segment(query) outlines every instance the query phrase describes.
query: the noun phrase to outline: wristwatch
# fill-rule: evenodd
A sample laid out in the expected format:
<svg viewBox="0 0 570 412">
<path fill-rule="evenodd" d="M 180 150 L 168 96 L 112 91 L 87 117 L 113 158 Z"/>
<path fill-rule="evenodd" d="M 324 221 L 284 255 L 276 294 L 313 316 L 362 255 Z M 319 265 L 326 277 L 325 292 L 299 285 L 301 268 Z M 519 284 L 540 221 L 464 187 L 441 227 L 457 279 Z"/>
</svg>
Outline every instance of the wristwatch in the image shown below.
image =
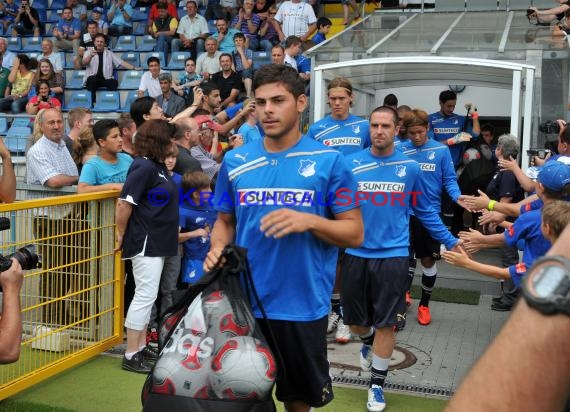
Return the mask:
<svg viewBox="0 0 570 412">
<path fill-rule="evenodd" d="M 541 258 L 536 261 L 528 272 L 523 281 L 523 295 L 528 305 L 546 315 L 562 313 L 570 315 L 570 260 L 562 256 L 547 256 Z"/>
</svg>

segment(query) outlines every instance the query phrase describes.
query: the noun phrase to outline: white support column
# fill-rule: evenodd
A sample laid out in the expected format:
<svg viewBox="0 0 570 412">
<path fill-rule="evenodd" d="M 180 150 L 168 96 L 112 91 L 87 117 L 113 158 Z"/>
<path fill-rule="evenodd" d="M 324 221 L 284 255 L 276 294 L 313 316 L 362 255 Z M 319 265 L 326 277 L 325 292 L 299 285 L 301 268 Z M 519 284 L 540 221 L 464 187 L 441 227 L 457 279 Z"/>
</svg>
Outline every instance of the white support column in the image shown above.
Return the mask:
<svg viewBox="0 0 570 412">
<path fill-rule="evenodd" d="M 525 71 L 526 89 L 525 87 L 524 104 L 523 111 L 524 115 L 523 132 L 521 144 L 521 163 L 523 170 L 526 169 L 529 163 L 529 159 L 527 155 L 527 150 L 530 148 L 531 140 L 533 113 L 534 87 L 534 80 L 535 70 L 528 67 Z"/>
</svg>

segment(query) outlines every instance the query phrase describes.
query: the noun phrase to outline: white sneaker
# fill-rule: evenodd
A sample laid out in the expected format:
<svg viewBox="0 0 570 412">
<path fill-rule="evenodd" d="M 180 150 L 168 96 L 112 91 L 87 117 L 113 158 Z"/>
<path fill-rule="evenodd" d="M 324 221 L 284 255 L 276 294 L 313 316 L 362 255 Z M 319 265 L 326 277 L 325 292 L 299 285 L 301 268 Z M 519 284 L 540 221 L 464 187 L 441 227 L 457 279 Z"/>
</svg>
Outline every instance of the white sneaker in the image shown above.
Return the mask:
<svg viewBox="0 0 570 412">
<path fill-rule="evenodd" d="M 331 311 L 328 316 L 327 333 L 327 334 L 331 333 L 336 329 L 340 319 L 340 317 L 336 312 L 332 311 Z"/>
<path fill-rule="evenodd" d="M 376 385 L 372 385 L 370 389 L 369 387 L 368 393 L 367 410 L 370 412 L 378 412 L 383 411 L 386 407 L 386 403 L 384 398 L 383 389 L 381 386 Z"/>
<path fill-rule="evenodd" d="M 359 354 L 361 369 L 366 372 L 371 370 L 373 358 L 373 350 L 371 345 L 362 344 Z"/>
<path fill-rule="evenodd" d="M 338 322 L 335 338 L 336 342 L 339 343 L 343 344 L 348 343 L 351 339 L 351 334 L 349 326 L 345 325 L 342 319 L 342 317 Z"/>
</svg>

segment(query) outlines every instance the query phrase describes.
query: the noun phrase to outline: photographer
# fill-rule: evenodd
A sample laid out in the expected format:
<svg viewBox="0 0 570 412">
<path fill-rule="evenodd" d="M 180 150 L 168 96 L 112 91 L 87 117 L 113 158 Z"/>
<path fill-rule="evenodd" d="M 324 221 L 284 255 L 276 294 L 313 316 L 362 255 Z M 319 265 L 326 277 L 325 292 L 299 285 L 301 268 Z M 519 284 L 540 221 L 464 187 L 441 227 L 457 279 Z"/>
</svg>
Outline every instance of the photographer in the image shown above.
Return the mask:
<svg viewBox="0 0 570 412">
<path fill-rule="evenodd" d="M 38 37 L 41 35 L 40 30 L 40 21 L 38 13 L 36 9 L 30 6 L 29 0 L 22 0 L 17 16 L 16 16 L 12 30 L 12 35 L 15 36 L 21 35 L 20 36 L 32 35 Z"/>
<path fill-rule="evenodd" d="M 54 97 L 50 97 L 50 89 L 49 84 L 46 80 L 42 80 L 38 82 L 38 94 L 30 99 L 26 107 L 26 113 L 33 115 L 37 114 L 39 110 L 53 108 L 61 108 L 61 103 L 58 99 Z"/>
<path fill-rule="evenodd" d="M 2 288 L 2 311 L 0 319 L 0 364 L 13 363 L 19 359 L 21 343 L 22 327 L 20 300 L 19 296 L 23 281 L 23 272 L 20 264 L 16 259 L 12 259 L 12 264 L 10 268 L 0 274 L 0 285 Z"/>
</svg>

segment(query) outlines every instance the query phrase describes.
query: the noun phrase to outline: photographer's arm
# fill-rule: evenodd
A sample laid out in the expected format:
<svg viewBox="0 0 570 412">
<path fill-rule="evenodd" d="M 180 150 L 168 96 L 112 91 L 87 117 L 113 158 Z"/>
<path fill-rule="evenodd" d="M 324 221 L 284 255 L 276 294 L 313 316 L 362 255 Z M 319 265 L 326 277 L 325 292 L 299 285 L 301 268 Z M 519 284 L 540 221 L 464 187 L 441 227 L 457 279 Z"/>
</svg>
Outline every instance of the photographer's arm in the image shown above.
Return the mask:
<svg viewBox="0 0 570 412">
<path fill-rule="evenodd" d="M 0 175 L 0 200 L 4 203 L 10 203 L 14 201 L 16 197 L 16 179 L 13 165 L 11 160 L 11 156 L 9 151 L 5 145 L 3 139 L 0 139 L 0 156 L 2 160 L 2 168 L 3 172 L 1 177 Z"/>
<path fill-rule="evenodd" d="M 19 359 L 21 344 L 22 327 L 20 301 L 20 292 L 23 281 L 23 273 L 20 264 L 17 260 L 12 259 L 12 265 L 7 271 L 0 273 L 0 284 L 2 287 L 3 293 L 2 312 L 0 320 L 0 363 L 4 364 L 15 362 Z"/>
</svg>

